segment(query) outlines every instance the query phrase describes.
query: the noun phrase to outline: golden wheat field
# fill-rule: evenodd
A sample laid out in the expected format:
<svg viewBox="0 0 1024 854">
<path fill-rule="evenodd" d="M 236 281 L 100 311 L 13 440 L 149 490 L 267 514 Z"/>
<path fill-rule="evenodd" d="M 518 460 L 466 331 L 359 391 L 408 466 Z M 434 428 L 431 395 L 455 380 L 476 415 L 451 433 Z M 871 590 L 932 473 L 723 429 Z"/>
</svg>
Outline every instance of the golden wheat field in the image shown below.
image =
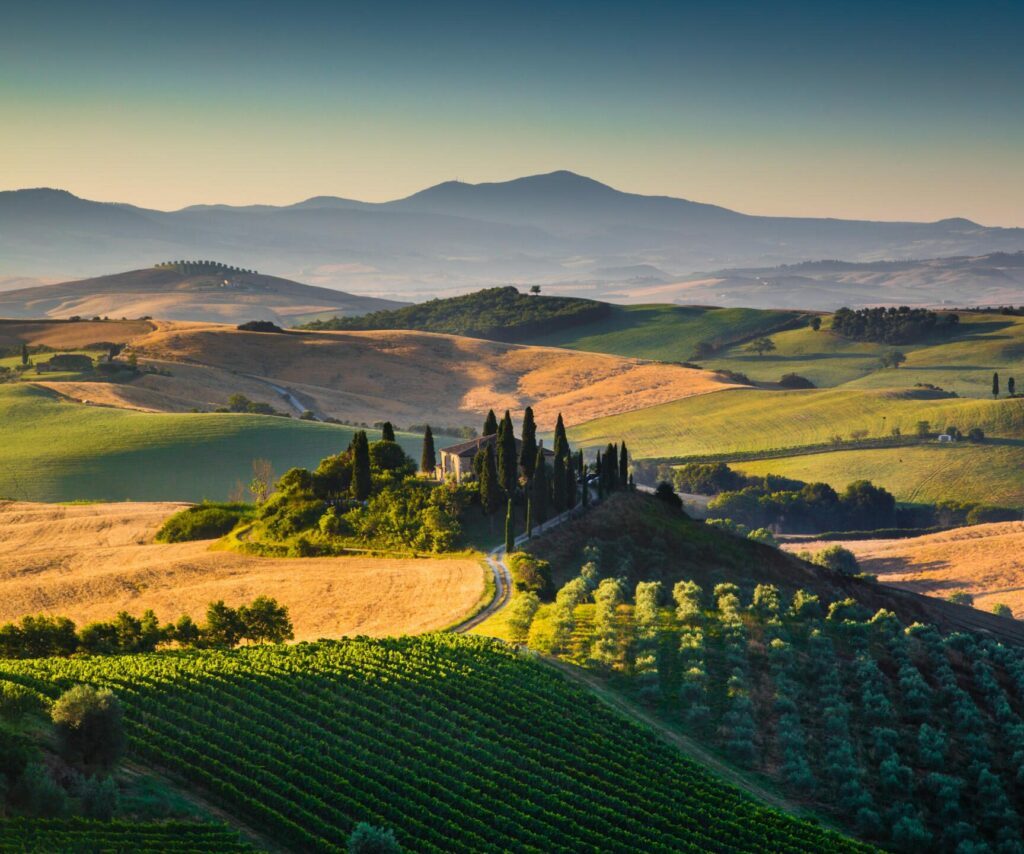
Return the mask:
<svg viewBox="0 0 1024 854">
<path fill-rule="evenodd" d="M 210 543 L 154 544 L 152 538 L 164 519 L 184 505 L 169 503 L 131 503 L 60 505 L 6 502 L 0 504 L 0 621 L 11 621 L 27 614 L 44 613 L 67 616 L 80 625 L 93 620 L 108 619 L 123 609 L 137 616 L 150 607 L 165 622 L 188 612 L 199 622 L 209 602 L 220 599 L 235 607 L 260 595 L 272 596 L 290 609 L 297 641 L 352 635 L 379 636 L 422 632 L 446 627 L 473 610 L 485 592 L 484 571 L 475 559 L 389 559 L 364 557 L 269 559 L 210 549 Z"/>
<path fill-rule="evenodd" d="M 170 376 L 146 375 L 129 384 L 61 383 L 59 391 L 71 397 L 125 407 L 161 411 L 175 411 L 222 406 L 234 391 L 287 408 L 271 385 L 283 387 L 318 415 L 370 422 L 387 418 L 401 425 L 427 423 L 476 425 L 489 409 L 519 416 L 527 405 L 533 406 L 540 430 L 551 430 L 560 411 L 576 423 L 644 408 L 678 399 L 734 387 L 709 372 L 615 356 L 551 348 L 500 343 L 465 337 L 408 331 L 252 333 L 217 324 L 156 322 L 157 330 L 132 342 L 132 350 L 143 362 L 163 368 Z"/>
<path fill-rule="evenodd" d="M 1018 618 L 1024 616 L 1024 521 L 977 525 L 909 539 L 851 541 L 840 543 L 856 555 L 863 571 L 877 575 L 880 581 L 920 593 L 945 598 L 956 592 L 967 592 L 973 596 L 975 607 L 989 612 L 996 603 L 1007 604 Z M 829 544 L 821 542 L 783 546 L 790 551 L 815 551 Z"/>
</svg>

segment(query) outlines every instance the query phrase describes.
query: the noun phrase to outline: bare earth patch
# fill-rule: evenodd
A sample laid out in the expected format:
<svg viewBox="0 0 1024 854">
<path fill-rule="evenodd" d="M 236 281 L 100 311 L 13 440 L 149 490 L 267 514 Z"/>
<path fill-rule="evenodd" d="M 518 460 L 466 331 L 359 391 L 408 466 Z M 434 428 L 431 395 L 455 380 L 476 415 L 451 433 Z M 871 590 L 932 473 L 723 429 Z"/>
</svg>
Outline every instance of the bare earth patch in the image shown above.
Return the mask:
<svg viewBox="0 0 1024 854">
<path fill-rule="evenodd" d="M 952 593 L 962 591 L 972 594 L 976 608 L 989 612 L 996 603 L 1007 604 L 1018 618 L 1024 617 L 1024 521 L 978 525 L 909 539 L 851 541 L 839 543 L 855 553 L 864 571 L 877 575 L 881 582 L 920 593 L 946 598 Z M 788 551 L 815 551 L 829 544 L 821 542 L 786 545 Z"/>
<path fill-rule="evenodd" d="M 479 562 L 472 559 L 390 559 L 366 557 L 270 559 L 208 549 L 211 543 L 155 544 L 151 539 L 164 520 L 184 505 L 169 503 L 131 503 L 60 505 L 7 502 L 0 504 L 0 623 L 41 612 L 69 617 L 80 625 L 93 620 L 108 619 L 122 609 L 137 615 L 151 607 L 163 622 L 187 612 L 200 621 L 208 603 L 221 598 L 234 607 L 265 593 L 290 608 L 297 641 L 357 634 L 380 636 L 423 632 L 447 627 L 471 611 L 484 594 L 484 573 Z"/>
</svg>

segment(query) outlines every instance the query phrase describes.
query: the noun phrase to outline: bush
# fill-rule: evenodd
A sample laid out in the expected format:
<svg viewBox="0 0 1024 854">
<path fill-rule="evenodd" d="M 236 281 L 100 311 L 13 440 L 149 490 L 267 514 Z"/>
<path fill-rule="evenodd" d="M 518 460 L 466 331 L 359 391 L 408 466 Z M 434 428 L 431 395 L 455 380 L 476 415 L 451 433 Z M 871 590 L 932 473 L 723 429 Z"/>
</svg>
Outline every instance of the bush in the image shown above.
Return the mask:
<svg viewBox="0 0 1024 854">
<path fill-rule="evenodd" d="M 53 780 L 45 766 L 41 764 L 31 764 L 25 770 L 12 792 L 12 800 L 26 812 L 33 816 L 51 818 L 65 815 L 70 810 L 67 796 L 63 789 Z"/>
<path fill-rule="evenodd" d="M 967 606 L 973 606 L 974 600 L 973 595 L 964 591 L 959 591 L 951 594 L 946 598 L 950 603 Z"/>
<path fill-rule="evenodd" d="M 795 373 L 787 373 L 782 376 L 779 381 L 779 385 L 783 388 L 790 389 L 811 389 L 816 388 L 815 384 L 807 378 Z"/>
<path fill-rule="evenodd" d="M 855 555 L 850 550 L 838 545 L 831 545 L 811 556 L 811 561 L 817 565 L 840 572 L 841 574 L 850 576 L 855 575 L 859 572 L 859 564 Z"/>
<path fill-rule="evenodd" d="M 676 490 L 686 493 L 709 495 L 716 495 L 722 492 L 738 490 L 748 485 L 748 479 L 734 471 L 724 463 L 688 463 L 672 471 L 672 482 Z"/>
<path fill-rule="evenodd" d="M 520 591 L 528 591 L 536 593 L 541 597 L 548 597 L 552 591 L 551 567 L 549 563 L 530 554 L 522 552 L 518 552 L 511 555 L 508 559 L 508 564 L 515 588 Z"/>
<path fill-rule="evenodd" d="M 1012 619 L 1014 617 L 1012 609 L 1004 603 L 996 603 L 992 608 L 992 613 L 997 616 Z"/>
<path fill-rule="evenodd" d="M 777 547 L 778 544 L 772 531 L 766 528 L 759 528 L 750 532 L 747 536 L 748 539 L 757 542 L 774 547 Z"/>
<path fill-rule="evenodd" d="M 247 331 L 267 333 L 284 333 L 284 329 L 269 321 L 263 321 L 253 320 L 238 325 L 237 329 L 243 331 Z"/>
<path fill-rule="evenodd" d="M 376 827 L 364 822 L 359 822 L 348 839 L 348 854 L 399 854 L 401 849 L 392 830 Z"/>
<path fill-rule="evenodd" d="M 108 821 L 112 819 L 119 806 L 120 796 L 116 782 L 110 776 L 102 777 L 95 776 L 84 779 L 79 788 L 78 793 L 81 800 L 82 812 L 88 818 L 104 821 Z"/>
<path fill-rule="evenodd" d="M 412 474 L 415 470 L 415 464 L 405 453 L 399 444 L 392 441 L 380 440 L 374 442 L 369 446 L 370 458 L 372 468 L 378 471 L 399 472 L 405 474 Z"/>
<path fill-rule="evenodd" d="M 974 506 L 967 514 L 965 520 L 967 525 L 974 525 L 1000 522 L 1019 521 L 1021 517 L 1020 511 L 1008 508 L 985 505 Z"/>
<path fill-rule="evenodd" d="M 0 717 L 12 721 L 17 721 L 29 714 L 44 711 L 48 706 L 49 701 L 45 696 L 21 684 L 3 680 L 0 684 Z"/>
<path fill-rule="evenodd" d="M 108 689 L 99 690 L 89 685 L 77 685 L 61 695 L 52 707 L 51 715 L 56 731 L 59 752 L 69 763 L 92 769 L 107 769 L 113 766 L 124 751 L 123 713 L 119 699 Z"/>
<path fill-rule="evenodd" d="M 170 517 L 155 535 L 158 542 L 173 543 L 217 538 L 226 535 L 239 523 L 245 511 L 238 509 L 239 505 L 212 505 L 205 504 L 187 508 Z"/>
<path fill-rule="evenodd" d="M 984 441 L 986 437 L 984 431 L 979 427 L 973 427 L 969 429 L 967 436 L 968 440 L 975 443 Z"/>
<path fill-rule="evenodd" d="M 654 494 L 657 499 L 677 509 L 682 510 L 682 500 L 676 493 L 672 485 L 666 481 L 662 481 L 657 486 Z"/>
</svg>

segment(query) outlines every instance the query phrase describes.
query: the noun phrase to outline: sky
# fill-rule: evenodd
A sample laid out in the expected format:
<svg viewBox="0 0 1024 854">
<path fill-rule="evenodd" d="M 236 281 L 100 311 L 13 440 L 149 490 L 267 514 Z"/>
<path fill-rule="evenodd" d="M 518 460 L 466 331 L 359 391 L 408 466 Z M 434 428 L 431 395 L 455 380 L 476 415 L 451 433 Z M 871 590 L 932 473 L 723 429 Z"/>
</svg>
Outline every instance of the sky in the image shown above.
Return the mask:
<svg viewBox="0 0 1024 854">
<path fill-rule="evenodd" d="M 169 209 L 197 203 L 284 204 L 321 194 L 383 202 L 445 180 L 496 181 L 565 168 L 632 192 L 678 196 L 758 214 L 928 221 L 960 215 L 988 225 L 1024 225 L 1024 1 L 1008 0 L 960 2 L 889 0 L 606 2 L 389 2 L 191 2 L 39 2 L 7 4 L 0 25 L 0 189 L 55 186 L 85 197 Z"/>
</svg>

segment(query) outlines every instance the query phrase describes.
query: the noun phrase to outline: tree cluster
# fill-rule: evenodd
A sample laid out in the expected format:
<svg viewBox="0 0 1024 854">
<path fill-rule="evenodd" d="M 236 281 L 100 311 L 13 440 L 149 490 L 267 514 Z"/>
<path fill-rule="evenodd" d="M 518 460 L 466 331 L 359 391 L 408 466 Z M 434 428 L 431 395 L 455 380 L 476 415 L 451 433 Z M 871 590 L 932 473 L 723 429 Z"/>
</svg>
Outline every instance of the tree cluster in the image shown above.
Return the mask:
<svg viewBox="0 0 1024 854">
<path fill-rule="evenodd" d="M 937 332 L 949 332 L 957 327 L 959 316 L 952 313 L 940 315 L 925 308 L 895 307 L 879 307 L 858 309 L 840 308 L 832 317 L 831 332 L 851 340 L 891 344 L 905 344 L 917 342 Z"/>
<path fill-rule="evenodd" d="M 207 608 L 205 624 L 197 625 L 190 616 L 184 615 L 175 623 L 160 624 L 153 610 L 148 610 L 139 618 L 122 611 L 113 620 L 88 623 L 80 629 L 68 618 L 43 615 L 23 617 L 19 622 L 0 625 L 0 656 L 14 659 L 70 656 L 74 654 L 101 655 L 148 653 L 168 644 L 191 648 L 231 648 L 244 641 L 278 643 L 293 638 L 293 630 L 287 607 L 279 605 L 272 597 L 260 596 L 247 605 L 232 608 L 221 601 L 211 603 Z"/>
</svg>

